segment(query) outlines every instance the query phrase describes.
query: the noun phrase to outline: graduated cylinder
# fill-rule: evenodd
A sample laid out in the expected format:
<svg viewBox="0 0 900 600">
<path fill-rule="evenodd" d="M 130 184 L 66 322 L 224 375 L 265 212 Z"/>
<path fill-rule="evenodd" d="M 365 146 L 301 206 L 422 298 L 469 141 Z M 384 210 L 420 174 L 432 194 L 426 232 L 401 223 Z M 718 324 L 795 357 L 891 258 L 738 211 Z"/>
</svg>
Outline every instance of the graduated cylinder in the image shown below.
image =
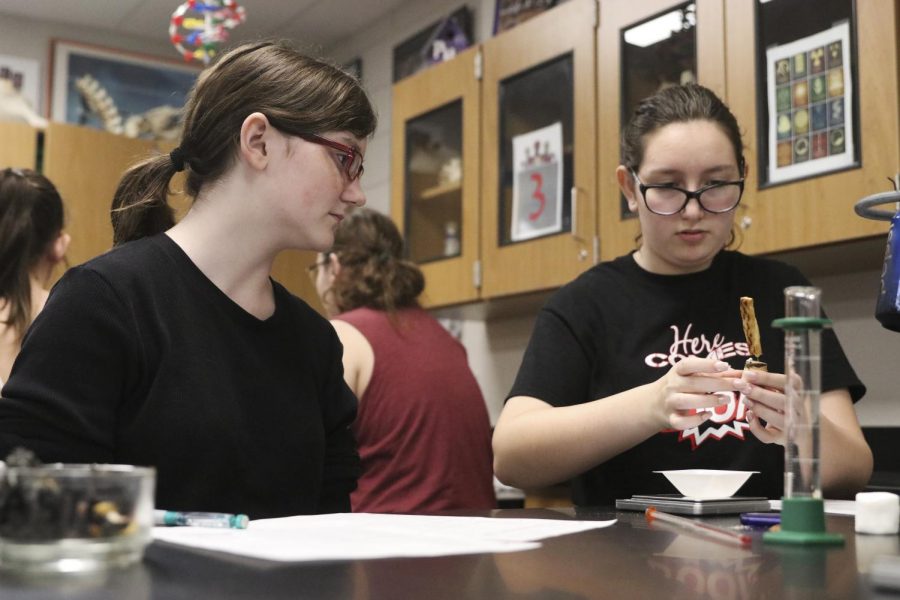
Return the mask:
<svg viewBox="0 0 900 600">
<path fill-rule="evenodd" d="M 821 329 L 829 322 L 821 317 L 820 299 L 822 291 L 817 287 L 793 286 L 785 289 L 785 350 L 786 382 L 785 391 L 787 398 L 786 415 L 787 439 L 785 447 L 785 498 L 821 498 L 820 459 L 820 425 L 819 421 L 821 385 Z"/>
</svg>

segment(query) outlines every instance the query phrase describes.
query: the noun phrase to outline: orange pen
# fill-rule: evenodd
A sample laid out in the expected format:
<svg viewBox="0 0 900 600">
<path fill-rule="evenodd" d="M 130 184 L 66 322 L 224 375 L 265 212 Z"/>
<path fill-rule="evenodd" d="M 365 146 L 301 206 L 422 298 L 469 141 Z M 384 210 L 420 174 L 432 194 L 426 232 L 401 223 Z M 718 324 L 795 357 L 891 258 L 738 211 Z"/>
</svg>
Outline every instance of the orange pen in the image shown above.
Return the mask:
<svg viewBox="0 0 900 600">
<path fill-rule="evenodd" d="M 677 526 L 689 531 L 723 542 L 744 547 L 750 547 L 753 538 L 746 534 L 714 526 L 686 518 L 677 516 L 662 512 L 651 506 L 646 509 L 645 515 L 647 522 L 651 524 L 656 520 Z"/>
</svg>

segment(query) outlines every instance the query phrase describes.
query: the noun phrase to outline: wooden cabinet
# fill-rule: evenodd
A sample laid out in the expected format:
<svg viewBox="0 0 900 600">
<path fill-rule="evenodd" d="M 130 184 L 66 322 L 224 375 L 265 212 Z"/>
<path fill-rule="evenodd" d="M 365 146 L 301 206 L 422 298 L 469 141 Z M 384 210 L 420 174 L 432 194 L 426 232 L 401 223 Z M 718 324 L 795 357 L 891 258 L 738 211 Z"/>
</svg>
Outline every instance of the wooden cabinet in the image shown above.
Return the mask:
<svg viewBox="0 0 900 600">
<path fill-rule="evenodd" d="M 36 164 L 38 132 L 34 127 L 23 123 L 8 121 L 0 121 L 0 169 L 9 167 L 34 169 Z"/>
<path fill-rule="evenodd" d="M 460 54 L 449 62 L 437 65 L 396 84 L 393 90 L 392 171 L 392 215 L 404 233 L 410 258 L 419 264 L 426 276 L 425 302 L 430 308 L 557 287 L 593 264 L 596 211 L 594 174 L 595 156 L 596 1 L 572 0 Z M 511 239 L 513 158 L 511 138 L 557 123 L 562 128 L 560 217 L 555 231 L 539 237 Z M 450 165 L 458 159 L 461 181 L 441 177 L 440 167 Z M 446 241 L 448 223 L 456 225 L 460 236 L 458 253 Z"/>
<path fill-rule="evenodd" d="M 886 232 L 889 224 L 855 216 L 853 209 L 855 202 L 864 196 L 892 189 L 886 178 L 900 171 L 900 95 L 898 91 L 900 48 L 898 44 L 900 4 L 897 0 L 855 0 L 857 58 L 854 65 L 857 70 L 860 153 L 859 166 L 842 171 L 760 189 L 756 159 L 760 152 L 757 146 L 758 130 L 767 124 L 757 121 L 757 96 L 766 92 L 758 90 L 753 50 L 757 41 L 754 36 L 755 2 L 751 0 L 728 2 L 725 31 L 726 49 L 726 99 L 744 129 L 744 139 L 751 171 L 743 203 L 752 222 L 744 231 L 742 250 L 748 253 L 764 253 L 831 243 L 870 236 Z"/>
<path fill-rule="evenodd" d="M 681 83 L 675 72 L 667 73 L 658 63 L 670 60 L 674 50 L 669 45 L 675 39 L 660 39 L 641 48 L 639 39 L 629 46 L 624 39 L 625 32 L 634 31 L 652 21 L 664 23 L 672 19 L 686 19 L 681 32 L 691 37 L 678 44 L 678 53 L 684 55 L 683 59 L 695 63 L 690 78 L 724 96 L 726 89 L 724 24 L 725 0 L 699 0 L 692 2 L 665 0 L 648 0 L 641 2 L 630 0 L 602 0 L 600 6 L 600 25 L 598 35 L 598 137 L 599 151 L 597 164 L 598 180 L 600 251 L 602 260 L 609 260 L 635 249 L 639 226 L 636 218 L 624 210 L 614 171 L 620 162 L 620 147 L 621 127 L 627 122 L 636 102 L 653 93 L 664 82 Z M 628 48 L 637 46 L 639 54 L 631 64 L 624 55 Z M 630 92 L 630 102 L 622 98 Z"/>
<path fill-rule="evenodd" d="M 596 142 L 596 44 L 597 4 L 590 0 L 571 0 L 484 43 L 483 107 L 482 132 L 484 162 L 482 177 L 482 240 L 483 280 L 482 297 L 489 298 L 548 289 L 566 283 L 593 264 L 596 213 L 595 188 Z M 512 138 L 554 123 L 562 124 L 562 220 L 560 233 L 517 242 L 510 240 L 513 185 Z"/>
<path fill-rule="evenodd" d="M 874 236 L 886 232 L 888 224 L 856 217 L 852 207 L 859 198 L 890 189 L 886 178 L 900 171 L 900 0 L 822 0 L 845 11 L 854 31 L 852 46 L 859 157 L 857 163 L 841 170 L 773 184 L 762 178 L 759 128 L 768 128 L 760 109 L 767 91 L 758 89 L 767 43 L 761 36 L 760 11 L 790 5 L 808 9 L 808 3 L 796 0 L 762 3 L 757 0 L 697 0 L 693 1 L 571 0 L 481 44 L 483 77 L 476 87 L 470 78 L 471 55 L 434 68 L 395 86 L 393 214 L 410 232 L 420 229 L 438 241 L 443 233 L 435 223 L 419 225 L 406 197 L 415 180 L 404 173 L 404 121 L 460 98 L 470 86 L 480 89 L 480 120 L 473 135 L 469 120 L 463 131 L 480 139 L 480 149 L 467 150 L 480 161 L 480 173 L 466 169 L 466 181 L 479 176 L 478 190 L 465 187 L 464 268 L 451 272 L 452 259 L 425 263 L 432 305 L 440 306 L 475 299 L 485 300 L 558 287 L 600 259 L 609 260 L 635 249 L 639 229 L 637 219 L 625 209 L 614 174 L 620 160 L 620 131 L 638 101 L 665 85 L 693 80 L 714 90 L 727 102 L 741 125 L 749 171 L 744 196 L 735 216 L 742 251 L 751 254 L 779 252 Z M 524 241 L 510 240 L 512 190 L 511 139 L 557 120 L 563 123 L 563 152 L 566 164 L 562 232 Z M 787 40 L 807 35 L 797 27 L 816 33 L 819 26 L 809 13 L 799 22 L 782 19 L 777 28 Z M 477 260 L 482 265 L 481 289 L 471 290 L 469 266 Z M 430 92 L 448 87 L 449 73 L 458 68 L 464 73 L 453 91 Z M 479 227 L 480 249 L 471 250 L 472 223 Z M 423 184 L 422 198 L 439 188 Z M 480 219 L 468 211 L 479 204 Z M 569 85 L 559 73 L 571 72 Z M 469 108 L 478 101 L 465 100 Z"/>
<path fill-rule="evenodd" d="M 467 50 L 450 61 L 434 66 L 395 85 L 393 91 L 392 168 L 392 215 L 406 242 L 409 258 L 419 265 L 426 279 L 426 288 L 422 299 L 425 306 L 443 306 L 476 300 L 480 295 L 475 277 L 479 258 L 481 145 L 479 124 L 481 91 L 478 79 L 481 57 L 480 46 Z"/>
<path fill-rule="evenodd" d="M 129 138 L 82 126 L 50 122 L 45 132 L 43 150 L 43 172 L 56 186 L 66 206 L 66 227 L 72 238 L 67 257 L 71 265 L 80 264 L 110 249 L 112 245 L 112 228 L 110 218 L 111 202 L 120 177 L 127 167 L 154 150 L 154 142 Z"/>
</svg>

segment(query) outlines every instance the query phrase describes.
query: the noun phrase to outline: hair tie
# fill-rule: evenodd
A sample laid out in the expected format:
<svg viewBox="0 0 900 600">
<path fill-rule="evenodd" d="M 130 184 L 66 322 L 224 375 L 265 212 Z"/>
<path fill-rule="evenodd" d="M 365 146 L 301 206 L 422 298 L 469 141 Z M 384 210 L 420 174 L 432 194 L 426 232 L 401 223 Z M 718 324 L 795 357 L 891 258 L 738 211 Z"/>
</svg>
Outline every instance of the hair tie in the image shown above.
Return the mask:
<svg viewBox="0 0 900 600">
<path fill-rule="evenodd" d="M 184 152 L 180 146 L 170 152 L 169 157 L 174 167 L 176 172 L 180 172 L 184 170 L 185 166 L 185 159 Z"/>
</svg>

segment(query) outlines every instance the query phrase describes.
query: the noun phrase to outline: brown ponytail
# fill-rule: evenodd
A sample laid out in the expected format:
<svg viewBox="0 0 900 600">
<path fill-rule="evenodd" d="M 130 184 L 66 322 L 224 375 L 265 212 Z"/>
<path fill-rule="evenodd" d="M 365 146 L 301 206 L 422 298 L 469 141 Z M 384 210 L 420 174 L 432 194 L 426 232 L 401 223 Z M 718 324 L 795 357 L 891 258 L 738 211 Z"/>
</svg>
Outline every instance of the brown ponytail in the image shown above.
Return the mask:
<svg viewBox="0 0 900 600">
<path fill-rule="evenodd" d="M 113 198 L 111 215 L 114 246 L 165 231 L 175 224 L 174 211 L 168 203 L 169 185 L 170 179 L 176 173 L 176 168 L 168 155 L 149 158 L 129 168 L 120 181 Z"/>
</svg>

